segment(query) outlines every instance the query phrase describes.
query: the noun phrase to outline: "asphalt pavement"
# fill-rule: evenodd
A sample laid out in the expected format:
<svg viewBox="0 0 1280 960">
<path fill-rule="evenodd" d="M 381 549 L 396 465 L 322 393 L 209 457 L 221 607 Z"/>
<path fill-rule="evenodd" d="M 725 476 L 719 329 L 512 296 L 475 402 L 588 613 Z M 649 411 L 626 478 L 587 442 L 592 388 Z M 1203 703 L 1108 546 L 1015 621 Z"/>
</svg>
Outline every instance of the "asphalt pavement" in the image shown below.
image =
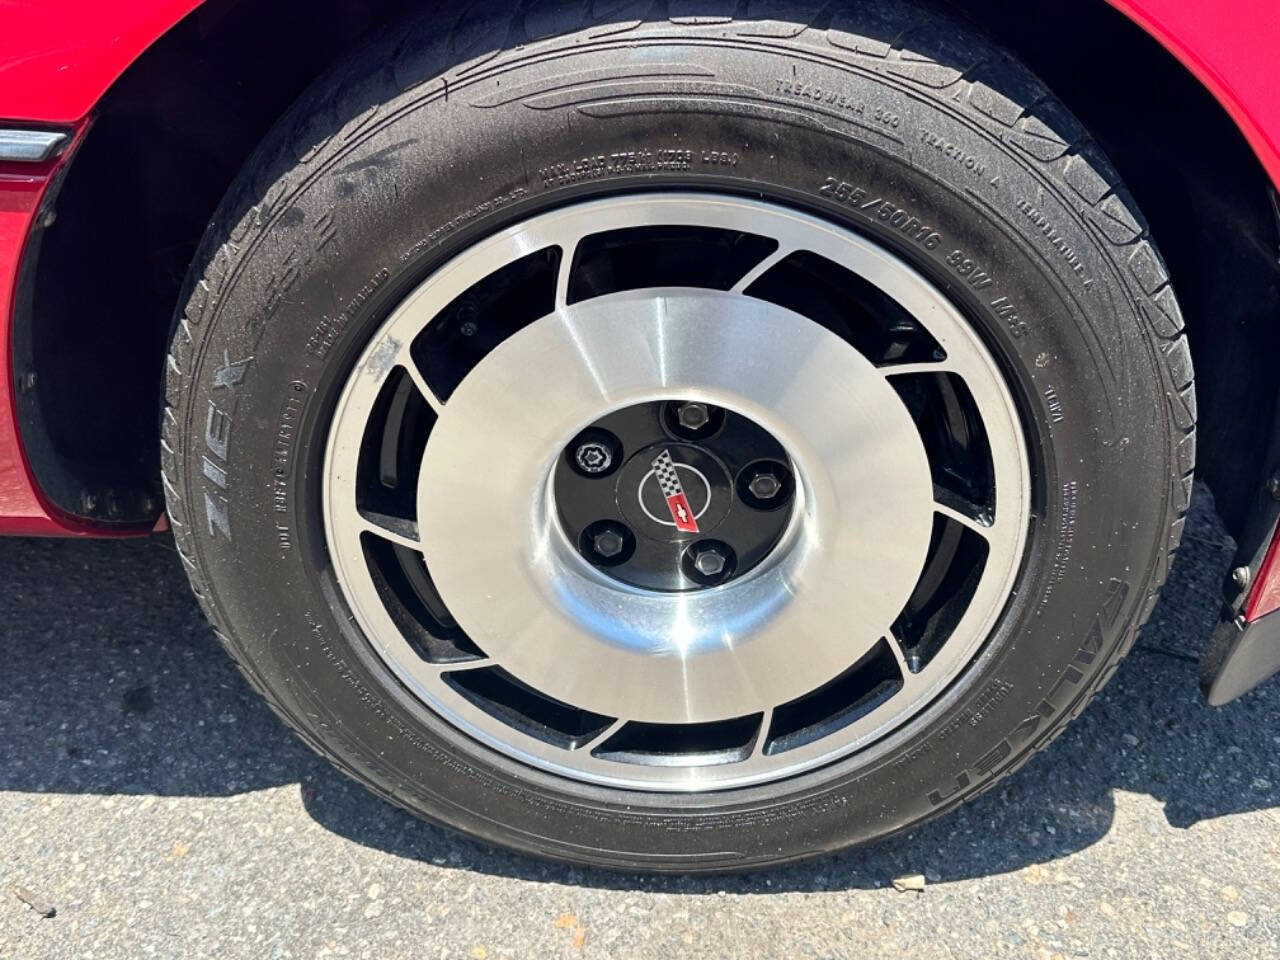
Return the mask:
<svg viewBox="0 0 1280 960">
<path fill-rule="evenodd" d="M 134 542 L 0 541 L 0 959 L 52 958 L 488 958 L 849 957 L 865 958 L 1280 957 L 1280 680 L 1216 711 L 1205 706 L 1196 689 L 1197 660 L 1206 643 L 1231 547 L 1201 489 L 1170 582 L 1137 647 L 1101 696 L 1057 742 L 1013 779 L 948 818 L 878 846 L 785 870 L 742 877 L 650 879 L 549 865 L 490 849 L 416 820 L 363 792 L 298 742 L 248 688 L 222 652 L 191 597 L 171 543 L 163 537 Z M 922 873 L 923 891 L 897 892 L 891 879 Z"/>
</svg>

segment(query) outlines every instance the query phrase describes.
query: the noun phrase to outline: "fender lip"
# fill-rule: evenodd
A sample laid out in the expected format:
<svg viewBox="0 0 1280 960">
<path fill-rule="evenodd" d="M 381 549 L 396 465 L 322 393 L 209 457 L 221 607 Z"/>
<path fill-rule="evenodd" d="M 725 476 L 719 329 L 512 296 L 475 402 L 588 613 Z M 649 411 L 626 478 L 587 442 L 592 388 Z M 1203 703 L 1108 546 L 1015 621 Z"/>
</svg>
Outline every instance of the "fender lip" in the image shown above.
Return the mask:
<svg viewBox="0 0 1280 960">
<path fill-rule="evenodd" d="M 1231 617 L 1228 609 L 1227 616 L 1215 630 L 1210 648 L 1202 660 L 1200 678 L 1201 691 L 1211 706 L 1221 706 L 1247 693 L 1280 671 L 1280 609 L 1249 622 L 1242 616 Z"/>
</svg>

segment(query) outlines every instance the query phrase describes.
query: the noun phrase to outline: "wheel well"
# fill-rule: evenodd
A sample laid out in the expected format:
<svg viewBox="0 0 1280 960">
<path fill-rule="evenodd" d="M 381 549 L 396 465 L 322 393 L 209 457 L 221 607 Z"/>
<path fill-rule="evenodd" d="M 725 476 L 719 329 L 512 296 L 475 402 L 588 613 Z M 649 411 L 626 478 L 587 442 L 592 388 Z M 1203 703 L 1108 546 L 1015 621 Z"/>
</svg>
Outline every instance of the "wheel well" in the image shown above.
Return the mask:
<svg viewBox="0 0 1280 960">
<path fill-rule="evenodd" d="M 412 0 L 369 6 L 354 0 L 277 0 L 268 4 L 210 0 L 144 53 L 107 93 L 56 197 L 54 222 L 39 229 L 24 265 L 14 328 L 15 373 L 24 387 L 17 397 L 25 448 L 38 482 L 55 505 L 71 514 L 122 524 L 150 523 L 160 503 L 157 424 L 164 352 L 179 290 L 201 234 L 231 180 L 274 121 L 307 84 L 379 25 L 415 8 Z M 1047 0 L 952 0 L 946 8 L 975 24 L 1024 61 L 1085 124 L 1115 164 L 1150 222 L 1184 310 L 1198 380 L 1200 473 L 1212 488 L 1230 531 L 1242 529 L 1265 469 L 1276 398 L 1274 367 L 1280 352 L 1280 248 L 1270 183 L 1233 122 L 1200 83 L 1153 39 L 1101 0 L 1060 5 Z M 734 2 L 706 0 L 717 13 L 733 9 Z M 1081 50 L 1095 69 L 1081 70 Z"/>
<path fill-rule="evenodd" d="M 354 0 L 209 0 L 144 52 L 103 97 L 55 198 L 53 224 L 44 217 L 24 260 L 13 333 L 17 407 L 24 448 L 39 486 L 55 506 L 68 513 L 115 525 L 152 525 L 161 503 L 158 458 L 160 401 L 164 359 L 174 307 L 196 247 L 219 201 L 254 147 L 304 87 L 380 24 L 412 7 L 410 0 L 370 4 Z"/>
</svg>

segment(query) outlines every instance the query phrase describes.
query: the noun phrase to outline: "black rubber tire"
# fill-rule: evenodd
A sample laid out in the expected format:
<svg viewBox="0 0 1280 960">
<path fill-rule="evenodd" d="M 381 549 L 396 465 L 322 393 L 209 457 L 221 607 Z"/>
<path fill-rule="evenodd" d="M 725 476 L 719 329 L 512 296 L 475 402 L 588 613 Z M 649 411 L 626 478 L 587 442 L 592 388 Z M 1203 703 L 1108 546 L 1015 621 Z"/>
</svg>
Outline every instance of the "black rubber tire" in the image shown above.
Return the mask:
<svg viewBox="0 0 1280 960">
<path fill-rule="evenodd" d="M 315 85 L 277 126 L 224 200 L 199 251 L 168 359 L 162 457 L 170 520 L 195 591 L 229 650 L 282 717 L 342 769 L 397 805 L 490 841 L 546 857 L 617 867 L 671 871 L 720 870 L 784 862 L 905 830 L 985 790 L 1050 741 L 1109 677 L 1151 608 L 1179 537 L 1192 483 L 1195 407 L 1189 354 L 1164 266 L 1128 193 L 1079 125 L 1025 69 L 969 31 L 927 10 L 889 3 L 511 3 L 492 0 L 398 26 Z M 543 207 L 601 193 L 658 186 L 737 191 L 803 206 L 879 240 L 949 290 L 1004 364 L 1025 411 L 1036 479 L 1028 561 L 1001 623 L 961 681 L 892 737 L 825 769 L 765 787 L 683 796 L 606 790 L 562 781 L 487 750 L 448 726 L 400 688 L 352 625 L 332 580 L 318 513 L 320 465 L 331 407 L 356 354 L 397 299 L 442 260 L 495 229 Z"/>
</svg>

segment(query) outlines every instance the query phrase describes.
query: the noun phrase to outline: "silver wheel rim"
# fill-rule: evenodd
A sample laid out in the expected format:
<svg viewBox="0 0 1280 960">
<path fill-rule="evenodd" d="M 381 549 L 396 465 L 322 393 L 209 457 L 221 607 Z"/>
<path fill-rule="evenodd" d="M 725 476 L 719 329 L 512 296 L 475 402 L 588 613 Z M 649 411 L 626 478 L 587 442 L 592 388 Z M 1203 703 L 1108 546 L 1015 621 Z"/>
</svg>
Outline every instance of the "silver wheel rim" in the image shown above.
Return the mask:
<svg viewBox="0 0 1280 960">
<path fill-rule="evenodd" d="M 338 401 L 328 443 L 323 486 L 325 530 L 336 578 L 358 626 L 399 681 L 430 709 L 477 741 L 535 767 L 577 780 L 621 788 L 690 791 L 746 786 L 793 776 L 865 748 L 918 714 L 961 674 L 998 621 L 1021 566 L 1030 507 L 1030 472 L 1018 411 L 996 362 L 960 312 L 915 270 L 876 244 L 825 221 L 768 203 L 713 195 L 648 194 L 593 201 L 534 217 L 473 246 L 433 273 L 396 308 L 361 355 Z M 635 403 L 675 398 L 700 400 L 750 418 L 783 443 L 795 465 L 796 500 L 786 533 L 765 561 L 739 580 L 692 594 L 659 593 L 619 584 L 586 562 L 559 527 L 549 478 L 569 439 L 603 415 Z M 775 248 L 723 290 L 652 286 L 569 302 L 578 244 L 606 232 L 653 226 L 733 231 L 777 242 Z M 442 401 L 410 348 L 450 303 L 509 263 L 553 247 L 560 251 L 552 309 L 487 352 Z M 756 296 L 757 282 L 801 252 L 845 269 L 891 297 L 942 350 L 926 360 L 875 364 L 844 339 L 797 311 Z M 360 504 L 357 470 L 379 399 L 393 375 L 409 379 L 436 418 L 426 440 L 411 516 L 389 517 Z M 914 377 L 961 382 L 984 437 L 991 497 L 977 505 L 938 487 L 927 444 L 900 391 Z M 370 564 L 370 540 L 421 555 L 440 598 L 477 653 L 434 663 L 407 636 Z M 984 559 L 954 622 L 923 665 L 895 635 L 905 605 L 914 600 L 944 529 L 981 551 Z M 495 670 L 559 704 L 597 718 L 578 736 L 556 743 L 460 687 L 464 675 Z M 866 694 L 804 737 L 770 737 L 781 717 L 873 663 L 876 674 L 847 688 Z M 614 749 L 643 731 L 712 730 L 719 723 L 746 741 L 729 750 Z"/>
</svg>

